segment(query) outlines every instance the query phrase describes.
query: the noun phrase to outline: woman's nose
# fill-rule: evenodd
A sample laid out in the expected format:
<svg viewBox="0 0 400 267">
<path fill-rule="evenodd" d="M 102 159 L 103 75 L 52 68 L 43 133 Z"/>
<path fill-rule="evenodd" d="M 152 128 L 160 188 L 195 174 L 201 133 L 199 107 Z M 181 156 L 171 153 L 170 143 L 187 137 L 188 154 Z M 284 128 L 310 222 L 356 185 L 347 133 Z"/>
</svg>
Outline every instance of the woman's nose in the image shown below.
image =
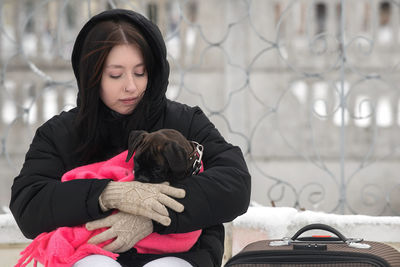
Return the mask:
<svg viewBox="0 0 400 267">
<path fill-rule="evenodd" d="M 130 75 L 128 75 L 127 81 L 125 87 L 125 91 L 130 92 L 132 92 L 136 90 L 136 84 L 134 78 Z"/>
</svg>

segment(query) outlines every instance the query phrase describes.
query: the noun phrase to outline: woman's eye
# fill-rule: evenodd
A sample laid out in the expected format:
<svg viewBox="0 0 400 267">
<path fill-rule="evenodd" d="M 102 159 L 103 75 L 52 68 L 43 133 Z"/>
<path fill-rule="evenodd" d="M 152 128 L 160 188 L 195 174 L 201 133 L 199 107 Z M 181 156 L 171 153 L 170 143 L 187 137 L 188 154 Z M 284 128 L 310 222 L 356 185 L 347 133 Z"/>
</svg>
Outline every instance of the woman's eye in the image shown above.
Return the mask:
<svg viewBox="0 0 400 267">
<path fill-rule="evenodd" d="M 110 78 L 117 79 L 122 76 L 120 75 L 110 75 Z"/>
<path fill-rule="evenodd" d="M 135 76 L 139 77 L 143 77 L 145 74 L 145 72 L 141 73 L 135 73 Z"/>
</svg>

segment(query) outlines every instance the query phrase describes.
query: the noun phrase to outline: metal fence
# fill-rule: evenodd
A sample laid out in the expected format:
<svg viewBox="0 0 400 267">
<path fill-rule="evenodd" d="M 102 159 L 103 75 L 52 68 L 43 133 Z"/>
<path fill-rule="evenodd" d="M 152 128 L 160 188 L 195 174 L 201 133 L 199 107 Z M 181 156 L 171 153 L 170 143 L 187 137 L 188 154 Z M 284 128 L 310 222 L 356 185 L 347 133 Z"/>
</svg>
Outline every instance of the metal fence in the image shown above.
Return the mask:
<svg viewBox="0 0 400 267">
<path fill-rule="evenodd" d="M 168 97 L 192 105 L 199 105 L 229 141 L 240 146 L 244 153 L 253 178 L 252 198 L 255 204 L 285 206 L 330 212 L 382 215 L 400 215 L 399 127 L 400 123 L 399 73 L 400 61 L 400 0 L 394 0 L 291 0 L 150 0 L 146 1 L 88 0 L 0 0 L 0 128 L 1 132 L 0 179 L 0 205 L 8 205 L 12 178 L 17 175 L 35 130 L 41 123 L 63 110 L 75 106 L 76 88 L 69 59 L 75 36 L 86 20 L 99 11 L 117 7 L 138 10 L 158 24 L 165 37 L 171 69 Z"/>
</svg>

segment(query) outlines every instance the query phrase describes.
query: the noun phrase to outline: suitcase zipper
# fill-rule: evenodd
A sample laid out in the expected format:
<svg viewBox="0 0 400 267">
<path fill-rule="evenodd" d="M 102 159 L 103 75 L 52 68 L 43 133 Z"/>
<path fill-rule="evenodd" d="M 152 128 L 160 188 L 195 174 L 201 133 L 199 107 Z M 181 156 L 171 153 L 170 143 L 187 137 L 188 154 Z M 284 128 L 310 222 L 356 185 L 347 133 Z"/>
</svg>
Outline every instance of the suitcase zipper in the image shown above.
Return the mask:
<svg viewBox="0 0 400 267">
<path fill-rule="evenodd" d="M 274 251 L 247 251 L 249 252 L 244 252 L 231 258 L 225 265 L 225 267 L 233 266 L 237 264 L 307 264 L 330 263 L 363 263 L 378 267 L 391 267 L 385 260 L 373 255 L 353 252 L 339 252 L 310 253 L 291 251 Z"/>
</svg>

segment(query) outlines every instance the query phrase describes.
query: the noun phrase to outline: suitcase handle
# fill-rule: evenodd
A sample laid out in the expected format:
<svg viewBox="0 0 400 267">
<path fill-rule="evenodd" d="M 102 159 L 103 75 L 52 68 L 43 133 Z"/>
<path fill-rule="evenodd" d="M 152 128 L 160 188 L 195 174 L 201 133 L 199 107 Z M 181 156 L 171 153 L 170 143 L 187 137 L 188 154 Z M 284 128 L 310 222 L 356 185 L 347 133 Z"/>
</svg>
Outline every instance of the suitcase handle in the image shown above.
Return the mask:
<svg viewBox="0 0 400 267">
<path fill-rule="evenodd" d="M 297 240 L 300 235 L 307 231 L 312 230 L 324 230 L 332 233 L 336 235 L 339 239 L 345 243 L 348 241 L 348 238 L 347 238 L 337 230 L 334 228 L 328 225 L 324 224 L 312 224 L 305 226 L 299 230 L 292 236 L 291 240 L 293 241 Z"/>
</svg>

